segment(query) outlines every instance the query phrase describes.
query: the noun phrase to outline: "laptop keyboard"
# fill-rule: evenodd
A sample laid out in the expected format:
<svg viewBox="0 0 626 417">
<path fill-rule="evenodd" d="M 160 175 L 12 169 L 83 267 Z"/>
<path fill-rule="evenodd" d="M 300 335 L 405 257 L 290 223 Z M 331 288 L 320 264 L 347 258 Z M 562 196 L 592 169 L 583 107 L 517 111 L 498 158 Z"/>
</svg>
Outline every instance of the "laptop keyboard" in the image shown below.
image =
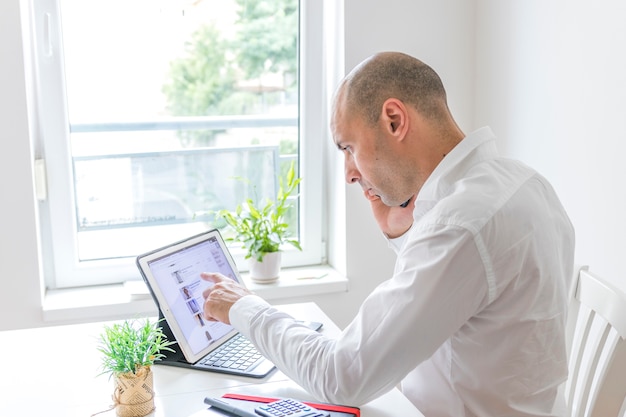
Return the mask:
<svg viewBox="0 0 626 417">
<path fill-rule="evenodd" d="M 257 362 L 262 356 L 250 341 L 240 334 L 239 333 L 200 361 L 197 363 L 207 366 L 225 369 L 245 371 Z"/>
</svg>

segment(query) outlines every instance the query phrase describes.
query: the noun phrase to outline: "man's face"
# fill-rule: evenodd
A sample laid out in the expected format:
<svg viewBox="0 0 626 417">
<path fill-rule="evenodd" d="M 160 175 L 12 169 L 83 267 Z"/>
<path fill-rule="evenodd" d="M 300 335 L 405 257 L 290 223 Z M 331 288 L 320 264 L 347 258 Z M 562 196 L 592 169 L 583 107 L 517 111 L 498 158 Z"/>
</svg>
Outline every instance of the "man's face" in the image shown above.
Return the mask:
<svg viewBox="0 0 626 417">
<path fill-rule="evenodd" d="M 373 199 L 380 197 L 385 205 L 394 206 L 402 204 L 412 195 L 411 191 L 403 190 L 399 167 L 398 155 L 394 153 L 392 142 L 383 123 L 377 123 L 371 127 L 359 115 L 355 115 L 346 108 L 340 96 L 336 105 L 331 124 L 333 139 L 336 145 L 344 154 L 345 174 L 346 182 L 350 184 L 359 183 L 368 198 Z"/>
</svg>

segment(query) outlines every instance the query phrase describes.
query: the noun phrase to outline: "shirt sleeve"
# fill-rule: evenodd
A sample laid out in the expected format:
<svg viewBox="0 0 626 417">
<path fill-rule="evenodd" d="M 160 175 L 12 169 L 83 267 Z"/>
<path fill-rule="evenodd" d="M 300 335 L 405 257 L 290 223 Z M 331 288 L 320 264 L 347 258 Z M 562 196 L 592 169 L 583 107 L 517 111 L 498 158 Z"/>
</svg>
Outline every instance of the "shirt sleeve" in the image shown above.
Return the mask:
<svg viewBox="0 0 626 417">
<path fill-rule="evenodd" d="M 247 296 L 239 300 L 231 309 L 230 316 L 231 323 L 257 346 L 262 353 L 274 362 L 279 369 L 321 401 L 357 405 L 363 404 L 389 391 L 420 363 L 427 359 L 479 309 L 487 302 L 487 285 L 481 259 L 471 234 L 464 229 L 447 226 L 433 226 L 431 230 L 411 233 L 400 248 L 394 276 L 377 287 L 363 303 L 356 317 L 336 339 L 332 339 L 298 324 L 294 319 L 272 307 L 257 296 Z"/>
</svg>

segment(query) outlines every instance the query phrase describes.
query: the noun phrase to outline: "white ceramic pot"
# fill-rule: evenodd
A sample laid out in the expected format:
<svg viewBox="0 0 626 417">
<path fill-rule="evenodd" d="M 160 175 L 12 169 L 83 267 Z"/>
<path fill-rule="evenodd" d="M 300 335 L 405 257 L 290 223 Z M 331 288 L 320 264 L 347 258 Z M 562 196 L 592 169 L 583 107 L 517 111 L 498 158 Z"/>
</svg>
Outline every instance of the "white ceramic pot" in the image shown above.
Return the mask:
<svg viewBox="0 0 626 417">
<path fill-rule="evenodd" d="M 270 283 L 276 281 L 279 277 L 281 265 L 281 252 L 264 253 L 262 262 L 258 262 L 254 257 L 249 259 L 250 276 L 253 281 L 260 283 Z"/>
</svg>

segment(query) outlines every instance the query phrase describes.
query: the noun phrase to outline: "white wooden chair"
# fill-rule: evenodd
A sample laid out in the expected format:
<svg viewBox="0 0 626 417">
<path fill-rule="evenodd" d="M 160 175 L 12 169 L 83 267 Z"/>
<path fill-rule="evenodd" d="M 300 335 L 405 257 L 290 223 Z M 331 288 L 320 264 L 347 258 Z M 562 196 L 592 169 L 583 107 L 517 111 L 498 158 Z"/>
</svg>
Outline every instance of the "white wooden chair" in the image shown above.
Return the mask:
<svg viewBox="0 0 626 417">
<path fill-rule="evenodd" d="M 567 334 L 569 358 L 569 377 L 565 387 L 565 397 L 570 417 L 626 417 L 626 294 L 590 272 L 587 267 L 581 267 L 576 270 L 570 294 L 570 305 L 567 324 Z"/>
</svg>

